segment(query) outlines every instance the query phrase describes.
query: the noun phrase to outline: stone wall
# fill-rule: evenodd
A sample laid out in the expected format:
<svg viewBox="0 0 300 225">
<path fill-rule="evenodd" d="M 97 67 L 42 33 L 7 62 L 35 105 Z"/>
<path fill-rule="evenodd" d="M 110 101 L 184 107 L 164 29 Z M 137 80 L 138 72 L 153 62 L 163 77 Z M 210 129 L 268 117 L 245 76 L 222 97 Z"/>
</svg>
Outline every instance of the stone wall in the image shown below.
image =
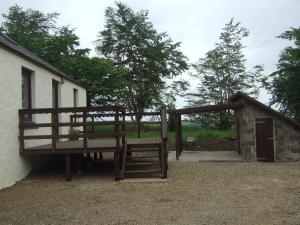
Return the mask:
<svg viewBox="0 0 300 225">
<path fill-rule="evenodd" d="M 241 109 L 240 110 L 240 142 L 241 154 L 244 155 L 245 160 L 253 161 L 256 160 L 256 149 L 255 126 L 255 118 L 273 118 L 274 134 L 274 154 L 275 160 L 282 161 L 292 161 L 300 159 L 300 130 L 295 128 L 281 119 L 273 116 L 273 115 L 252 105 L 248 105 Z"/>
<path fill-rule="evenodd" d="M 300 131 L 299 129 L 297 130 L 293 127 L 282 120 L 278 119 L 275 119 L 275 125 L 274 123 L 275 133 L 275 152 L 276 160 L 289 161 L 300 160 Z"/>
</svg>

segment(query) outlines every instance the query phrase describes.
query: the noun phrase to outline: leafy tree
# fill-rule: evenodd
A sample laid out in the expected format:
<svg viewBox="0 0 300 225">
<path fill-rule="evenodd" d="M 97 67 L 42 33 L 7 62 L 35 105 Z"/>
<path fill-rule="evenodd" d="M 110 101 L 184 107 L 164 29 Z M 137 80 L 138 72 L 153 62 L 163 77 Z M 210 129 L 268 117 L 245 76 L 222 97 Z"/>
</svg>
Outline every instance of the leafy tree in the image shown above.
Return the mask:
<svg viewBox="0 0 300 225">
<path fill-rule="evenodd" d="M 9 7 L 9 11 L 7 14 L 3 14 L 4 21 L 1 27 L 1 31 L 7 34 L 11 38 L 34 53 L 58 68 L 68 74 L 74 74 L 73 66 L 74 58 L 87 56 L 89 49 L 77 49 L 79 46 L 79 37 L 74 33 L 74 29 L 71 29 L 67 26 L 61 27 L 57 27 L 56 20 L 60 14 L 56 12 L 45 14 L 37 10 L 31 9 L 25 10 L 17 5 Z"/>
<path fill-rule="evenodd" d="M 286 48 L 281 52 L 279 60 L 277 64 L 277 70 L 268 77 L 264 77 L 263 81 L 267 89 L 272 95 L 271 104 L 279 106 L 280 111 L 300 122 L 300 27 L 298 28 L 292 28 L 279 36 L 279 38 L 288 39 L 286 40 L 294 41 L 294 45 Z"/>
<path fill-rule="evenodd" d="M 196 73 L 195 77 L 200 78 L 200 83 L 197 89 L 197 93 L 190 94 L 190 99 L 189 101 L 191 106 L 200 106 L 210 104 L 220 104 L 228 102 L 231 95 L 238 91 L 242 91 L 252 95 L 257 93 L 258 89 L 256 83 L 259 79 L 263 70 L 263 67 L 259 65 L 255 66 L 253 71 L 247 71 L 245 65 L 246 60 L 242 50 L 244 47 L 242 43 L 242 39 L 248 36 L 249 32 L 246 28 L 242 27 L 240 22 L 235 22 L 232 18 L 225 26 L 220 35 L 219 42 L 215 44 L 215 48 L 207 52 L 205 57 L 200 59 L 194 66 Z M 200 118 L 199 118 L 203 125 L 214 125 L 222 129 L 228 128 L 232 122 L 232 114 L 229 109 L 225 112 L 211 113 L 202 114 Z"/>
<path fill-rule="evenodd" d="M 111 60 L 97 57 L 93 57 L 91 58 L 87 57 L 83 57 L 78 60 L 74 68 L 77 72 L 74 77 L 74 79 L 79 80 L 81 84 L 88 88 L 88 97 L 90 105 L 99 105 L 103 106 L 116 104 L 119 105 L 123 103 L 119 101 L 126 93 L 125 84 L 127 83 L 125 75 L 127 74 L 127 70 L 123 68 L 116 66 Z"/>
<path fill-rule="evenodd" d="M 45 14 L 37 10 L 31 9 L 25 10 L 17 5 L 15 5 L 9 8 L 9 12 L 3 15 L 4 21 L 1 27 L 1 31 L 5 33 L 20 44 L 64 72 L 68 74 L 88 88 L 88 98 L 90 103 L 103 105 L 112 104 L 118 104 L 120 96 L 124 96 L 124 77 L 126 69 L 121 68 L 117 66 L 110 60 L 98 57 L 88 58 L 89 49 L 82 49 L 78 48 L 80 44 L 78 36 L 74 33 L 74 29 L 72 29 L 67 26 L 57 27 L 56 20 L 59 15 L 57 12 Z"/>
<path fill-rule="evenodd" d="M 100 32 L 97 48 L 98 52 L 104 56 L 114 61 L 117 65 L 127 69 L 128 72 L 126 77 L 127 83 L 125 87 L 126 93 L 121 100 L 130 112 L 142 112 L 146 109 L 152 108 L 162 104 L 164 100 L 162 98 L 166 93 L 171 94 L 171 92 L 165 90 L 171 85 L 167 85 L 166 80 L 175 77 L 188 68 L 186 58 L 179 49 L 181 43 L 173 43 L 166 33 L 159 33 L 154 28 L 148 17 L 148 12 L 143 10 L 139 12 L 135 12 L 124 3 L 116 2 L 116 8 L 108 7 L 105 12 L 106 22 L 104 30 Z M 185 85 L 187 83 L 182 80 L 181 84 Z"/>
</svg>

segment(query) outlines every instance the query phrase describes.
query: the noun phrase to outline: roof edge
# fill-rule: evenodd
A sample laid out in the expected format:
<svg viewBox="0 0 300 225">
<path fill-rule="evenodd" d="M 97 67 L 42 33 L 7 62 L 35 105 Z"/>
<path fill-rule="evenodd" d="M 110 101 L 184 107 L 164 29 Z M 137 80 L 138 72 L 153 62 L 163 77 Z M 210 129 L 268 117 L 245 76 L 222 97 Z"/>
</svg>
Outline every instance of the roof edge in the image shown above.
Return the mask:
<svg viewBox="0 0 300 225">
<path fill-rule="evenodd" d="M 79 81 L 75 80 L 66 74 L 59 70 L 55 67 L 51 65 L 53 68 L 50 67 L 40 62 L 33 58 L 28 56 L 20 51 L 17 50 L 2 42 L 0 42 L 0 46 L 9 51 L 27 60 L 36 65 L 49 71 L 50 72 L 62 77 L 67 80 L 85 89 L 88 89 L 82 85 Z M 39 60 L 43 61 L 48 64 L 49 64 L 48 62 L 39 57 L 40 56 L 34 55 L 39 58 Z M 22 46 L 22 49 L 23 48 L 32 54 L 34 54 L 33 53 Z M 21 45 L 15 42 L 17 45 L 21 46 Z M 1 35 L 6 38 L 2 33 Z"/>
<path fill-rule="evenodd" d="M 296 121 L 275 110 L 268 106 L 251 97 L 244 93 L 240 91 L 230 97 L 229 100 L 231 102 L 236 102 L 241 99 L 245 99 L 249 104 L 252 104 L 257 106 L 261 109 L 266 111 L 283 120 L 288 123 L 295 128 L 300 130 L 300 124 Z"/>
</svg>

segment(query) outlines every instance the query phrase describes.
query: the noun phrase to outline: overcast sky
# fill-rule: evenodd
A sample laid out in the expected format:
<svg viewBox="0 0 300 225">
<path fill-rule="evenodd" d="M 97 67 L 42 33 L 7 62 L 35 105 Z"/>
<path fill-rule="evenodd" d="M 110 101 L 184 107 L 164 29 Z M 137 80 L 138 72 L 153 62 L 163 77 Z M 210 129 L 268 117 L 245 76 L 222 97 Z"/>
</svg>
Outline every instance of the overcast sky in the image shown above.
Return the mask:
<svg viewBox="0 0 300 225">
<path fill-rule="evenodd" d="M 188 58 L 190 63 L 194 62 L 205 54 L 218 41 L 219 35 L 225 23 L 233 17 L 238 21 L 241 21 L 243 26 L 249 29 L 250 35 L 243 43 L 247 46 L 244 50 L 247 60 L 247 66 L 249 69 L 257 64 L 265 64 L 265 73 L 268 74 L 275 70 L 278 57 L 282 49 L 290 44 L 290 42 L 275 37 L 292 27 L 300 27 L 300 0 L 254 0 L 250 1 L 244 0 L 140 0 L 126 0 L 127 4 L 135 10 L 148 9 L 150 19 L 154 24 L 155 28 L 161 31 L 166 31 L 175 42 L 182 42 L 181 49 Z M 9 6 L 16 4 L 25 8 L 31 8 L 39 10 L 46 13 L 56 11 L 61 13 L 58 22 L 59 25 L 69 25 L 76 29 L 76 34 L 80 37 L 81 47 L 86 47 L 94 49 L 93 41 L 96 40 L 98 32 L 104 28 L 104 10 L 109 6 L 114 6 L 114 0 L 45 0 L 41 1 L 33 0 L 0 0 L 0 13 L 7 13 Z M 268 97 L 263 90 L 259 98 L 263 103 L 268 103 Z M 184 105 L 183 99 L 178 99 L 177 106 L 179 107 Z M 4 21 L 1 16 L 0 21 Z"/>
</svg>

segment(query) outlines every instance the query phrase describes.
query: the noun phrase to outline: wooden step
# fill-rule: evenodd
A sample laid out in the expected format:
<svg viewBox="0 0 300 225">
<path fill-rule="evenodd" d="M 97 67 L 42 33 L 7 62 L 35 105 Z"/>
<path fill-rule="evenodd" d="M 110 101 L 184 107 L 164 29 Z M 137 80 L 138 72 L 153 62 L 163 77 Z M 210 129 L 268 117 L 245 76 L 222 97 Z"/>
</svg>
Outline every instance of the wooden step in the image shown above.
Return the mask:
<svg viewBox="0 0 300 225">
<path fill-rule="evenodd" d="M 129 152 L 151 152 L 155 151 L 156 152 L 160 150 L 158 149 L 152 148 L 148 149 L 142 148 L 140 149 L 131 149 L 126 151 Z"/>
<path fill-rule="evenodd" d="M 160 163 L 158 162 L 135 162 L 131 163 L 133 162 L 128 162 L 127 161 L 126 166 L 132 166 L 147 165 L 160 165 Z"/>
<path fill-rule="evenodd" d="M 139 173 L 161 173 L 161 170 L 125 170 L 124 173 L 128 174 Z"/>
<path fill-rule="evenodd" d="M 157 158 L 160 156 L 126 156 L 126 159 L 152 159 Z"/>
</svg>

